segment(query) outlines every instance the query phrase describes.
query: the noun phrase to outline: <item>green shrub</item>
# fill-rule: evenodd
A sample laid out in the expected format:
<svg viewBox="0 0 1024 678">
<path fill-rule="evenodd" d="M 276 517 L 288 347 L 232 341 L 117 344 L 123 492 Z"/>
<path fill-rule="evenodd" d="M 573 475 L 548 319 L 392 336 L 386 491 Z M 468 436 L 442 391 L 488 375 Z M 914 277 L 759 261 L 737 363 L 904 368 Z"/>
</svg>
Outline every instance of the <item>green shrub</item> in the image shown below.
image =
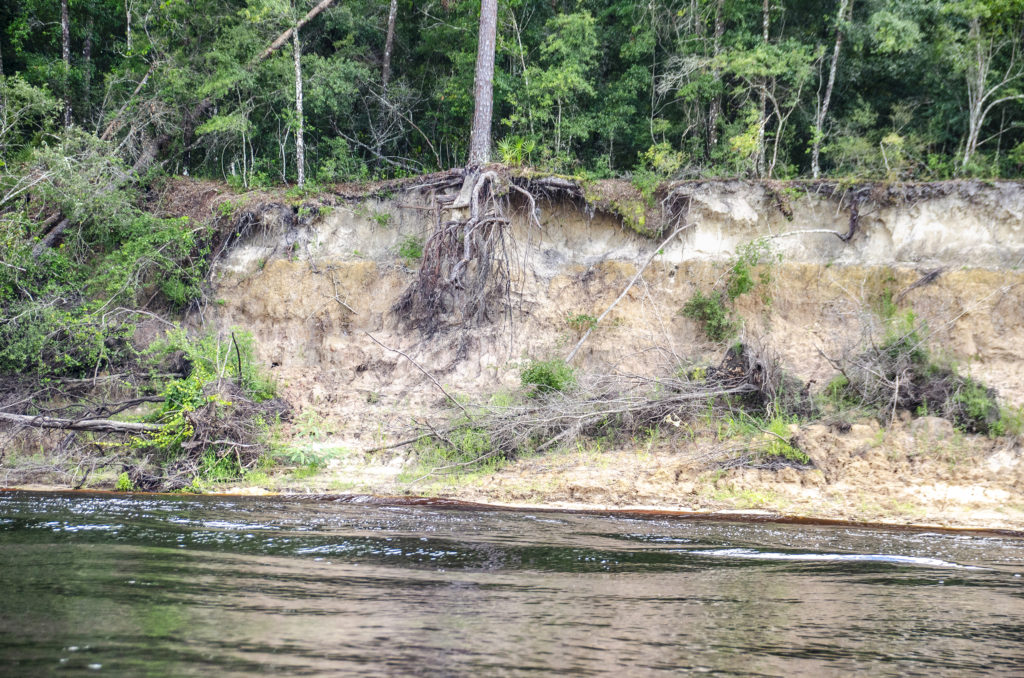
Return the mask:
<svg viewBox="0 0 1024 678">
<path fill-rule="evenodd" d="M 522 387 L 532 387 L 531 395 L 537 395 L 546 393 L 566 391 L 576 384 L 575 370 L 561 359 L 554 359 L 546 361 L 531 361 L 526 367 L 522 369 L 520 374 Z"/>
<path fill-rule="evenodd" d="M 421 259 L 423 255 L 423 242 L 422 238 L 412 235 L 408 235 L 400 244 L 398 250 L 398 255 L 410 263 Z"/>
<path fill-rule="evenodd" d="M 115 486 L 115 490 L 119 492 L 131 492 L 136 489 L 134 484 L 130 478 L 128 472 L 122 472 L 117 478 Z"/>
<path fill-rule="evenodd" d="M 730 301 L 735 301 L 738 297 L 751 291 L 759 284 L 766 286 L 770 283 L 771 271 L 767 268 L 761 271 L 755 280 L 754 267 L 759 266 L 770 251 L 768 243 L 762 239 L 749 242 L 737 248 L 735 258 L 730 266 L 726 291 Z"/>
<path fill-rule="evenodd" d="M 568 326 L 576 332 L 581 334 L 587 331 L 596 329 L 598 322 L 596 317 L 588 314 L 578 313 L 568 315 L 566 322 Z"/>
<path fill-rule="evenodd" d="M 954 423 L 970 432 L 987 433 L 994 436 L 1005 434 L 1005 424 L 1003 420 L 1001 409 L 996 399 L 995 390 L 988 388 L 983 384 L 967 377 L 962 380 L 960 387 L 951 399 L 954 405 L 953 414 Z"/>
<path fill-rule="evenodd" d="M 698 289 L 683 307 L 681 312 L 684 316 L 692 319 L 699 323 L 705 335 L 713 341 L 724 342 L 733 337 L 738 331 L 739 327 L 730 309 L 726 307 L 722 293 L 718 291 L 706 295 Z"/>
</svg>

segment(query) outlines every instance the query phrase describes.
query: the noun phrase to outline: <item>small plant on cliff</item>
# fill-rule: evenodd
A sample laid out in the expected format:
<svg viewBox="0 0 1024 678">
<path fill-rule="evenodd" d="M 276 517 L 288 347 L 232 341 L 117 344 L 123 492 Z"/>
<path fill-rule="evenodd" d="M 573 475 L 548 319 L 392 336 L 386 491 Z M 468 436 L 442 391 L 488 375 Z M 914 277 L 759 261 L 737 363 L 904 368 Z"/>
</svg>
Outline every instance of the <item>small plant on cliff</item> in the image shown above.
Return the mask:
<svg viewBox="0 0 1024 678">
<path fill-rule="evenodd" d="M 573 313 L 568 316 L 566 320 L 567 325 L 578 334 L 582 334 L 587 331 L 596 329 L 598 323 L 597 318 L 590 314 L 578 313 Z"/>
<path fill-rule="evenodd" d="M 731 310 L 725 305 L 723 292 L 717 291 L 705 295 L 701 290 L 697 290 L 682 308 L 681 312 L 684 316 L 694 320 L 700 324 L 705 335 L 713 341 L 720 342 L 726 341 L 735 335 L 739 328 L 738 322 L 734 318 Z"/>
<path fill-rule="evenodd" d="M 680 310 L 681 314 L 698 322 L 705 335 L 712 341 L 721 342 L 727 341 L 736 335 L 740 328 L 740 322 L 731 306 L 738 298 L 759 288 L 763 291 L 761 297 L 763 303 L 768 304 L 772 301 L 767 291 L 771 280 L 771 253 L 768 243 L 763 240 L 756 240 L 737 248 L 735 257 L 731 261 L 726 273 L 716 285 L 716 289 L 706 294 L 698 289 Z"/>
<path fill-rule="evenodd" d="M 398 255 L 405 260 L 408 264 L 421 260 L 423 255 L 423 239 L 414 235 L 409 235 L 400 244 L 398 250 Z"/>
<path fill-rule="evenodd" d="M 556 359 L 545 361 L 531 361 L 520 373 L 522 387 L 530 388 L 531 397 L 547 393 L 565 391 L 576 384 L 575 371 L 565 361 Z"/>
</svg>

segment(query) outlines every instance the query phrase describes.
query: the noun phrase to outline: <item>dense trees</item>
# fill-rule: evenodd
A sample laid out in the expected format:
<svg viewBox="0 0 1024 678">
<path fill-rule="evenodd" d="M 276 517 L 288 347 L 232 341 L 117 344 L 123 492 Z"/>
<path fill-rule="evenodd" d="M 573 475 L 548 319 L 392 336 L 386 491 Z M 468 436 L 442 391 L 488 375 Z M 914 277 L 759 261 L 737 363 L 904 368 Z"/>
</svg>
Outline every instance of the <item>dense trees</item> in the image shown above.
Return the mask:
<svg viewBox="0 0 1024 678">
<path fill-rule="evenodd" d="M 478 163 L 496 146 L 501 160 L 559 172 L 589 171 L 599 176 L 654 168 L 663 175 L 864 176 L 943 178 L 960 175 L 1021 176 L 1024 163 L 1024 0 L 658 0 L 644 4 L 619 0 L 502 0 L 481 3 L 474 0 L 294 0 L 13 0 L 0 6 L 0 64 L 10 92 L 33 88 L 60 103 L 57 119 L 109 140 L 126 165 L 226 178 L 243 186 L 297 180 L 303 171 L 319 182 L 413 173 L 470 161 L 478 46 L 493 27 L 493 138 L 471 152 Z M 39 126 L 9 131 L 0 144 L 10 149 L 44 142 Z"/>
</svg>

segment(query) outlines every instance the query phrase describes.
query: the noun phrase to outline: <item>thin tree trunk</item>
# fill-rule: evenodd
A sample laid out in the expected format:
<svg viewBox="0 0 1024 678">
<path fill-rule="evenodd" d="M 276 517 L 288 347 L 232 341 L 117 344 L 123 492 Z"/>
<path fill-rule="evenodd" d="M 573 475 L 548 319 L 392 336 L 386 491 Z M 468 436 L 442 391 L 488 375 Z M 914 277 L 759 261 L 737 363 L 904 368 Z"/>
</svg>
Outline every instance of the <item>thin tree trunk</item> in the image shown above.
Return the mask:
<svg viewBox="0 0 1024 678">
<path fill-rule="evenodd" d="M 301 48 L 298 29 L 293 32 L 293 42 L 295 73 L 295 88 L 297 123 L 296 134 L 296 149 L 297 183 L 301 187 L 304 183 L 305 178 L 304 165 L 304 138 L 303 103 L 301 61 Z"/>
<path fill-rule="evenodd" d="M 125 0 L 126 32 L 126 52 L 130 55 L 132 52 L 132 13 L 130 4 L 131 0 Z"/>
<path fill-rule="evenodd" d="M 713 69 L 713 79 L 717 84 L 721 79 L 721 70 L 716 63 L 721 51 L 721 39 L 724 33 L 724 25 L 723 10 L 724 0 L 717 0 L 715 8 L 713 42 L 713 56 L 715 65 Z M 707 152 L 710 160 L 711 153 L 718 143 L 717 121 L 721 111 L 721 94 L 719 93 L 713 97 L 709 108 L 708 119 L 708 145 Z"/>
<path fill-rule="evenodd" d="M 87 118 L 90 114 L 91 94 L 91 77 L 92 73 L 91 54 L 93 46 L 93 40 L 94 18 L 90 15 L 87 25 L 85 41 L 83 47 L 83 59 L 84 63 L 83 74 L 83 86 L 84 110 L 80 112 L 83 118 Z"/>
<path fill-rule="evenodd" d="M 65 127 L 70 127 L 72 120 L 70 85 L 70 26 L 68 0 L 61 0 L 62 55 L 64 72 L 63 75 L 63 91 L 64 101 L 63 122 Z"/>
<path fill-rule="evenodd" d="M 2 40 L 0 40 L 0 76 L 3 76 L 4 72 L 3 68 L 2 49 Z"/>
<path fill-rule="evenodd" d="M 491 142 L 491 131 L 493 108 L 493 81 L 497 18 L 497 0 L 481 0 L 481 8 L 474 88 L 474 115 L 470 141 L 468 166 L 478 166 L 490 162 Z"/>
<path fill-rule="evenodd" d="M 387 33 L 383 58 L 382 77 L 382 89 L 385 96 L 387 91 L 391 75 L 391 59 L 394 40 L 395 26 L 397 14 L 397 0 L 391 0 L 388 17 L 387 28 Z"/>
<path fill-rule="evenodd" d="M 767 124 L 767 94 L 763 90 L 760 97 L 760 112 L 755 166 L 757 175 L 762 178 L 765 174 L 766 137 L 765 133 Z M 770 15 L 770 0 L 763 0 L 762 13 L 762 36 L 763 42 L 766 46 L 769 41 Z M 766 89 L 769 83 L 766 78 L 762 85 Z"/>
<path fill-rule="evenodd" d="M 837 71 L 837 66 L 843 40 L 843 23 L 846 18 L 847 6 L 852 13 L 852 0 L 841 0 L 836 23 L 836 36 L 826 89 L 821 105 L 816 115 L 814 140 L 812 150 L 812 175 L 815 180 L 820 176 L 820 149 L 824 134 L 823 130 L 824 124 L 828 111 Z"/>
</svg>

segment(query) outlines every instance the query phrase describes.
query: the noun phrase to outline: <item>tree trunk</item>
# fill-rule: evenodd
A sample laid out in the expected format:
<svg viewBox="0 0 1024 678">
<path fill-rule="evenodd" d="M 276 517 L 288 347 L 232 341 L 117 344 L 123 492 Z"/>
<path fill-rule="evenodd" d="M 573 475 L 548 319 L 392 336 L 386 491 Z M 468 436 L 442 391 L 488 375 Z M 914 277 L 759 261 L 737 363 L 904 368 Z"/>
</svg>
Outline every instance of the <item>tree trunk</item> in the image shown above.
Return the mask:
<svg viewBox="0 0 1024 678">
<path fill-rule="evenodd" d="M 765 132 L 767 124 L 767 95 L 763 91 L 760 97 L 760 111 L 756 157 L 756 172 L 759 177 L 765 176 L 765 157 L 766 151 Z M 763 43 L 767 45 L 769 41 L 770 13 L 770 0 L 763 0 L 762 15 L 762 35 Z M 762 85 L 767 89 L 767 79 Z"/>
<path fill-rule="evenodd" d="M 390 5 L 387 24 L 387 31 L 386 40 L 383 58 L 382 77 L 382 87 L 384 95 L 386 95 L 391 75 L 391 59 L 394 40 L 395 26 L 397 14 L 397 0 L 391 0 Z"/>
<path fill-rule="evenodd" d="M 847 6 L 852 14 L 852 0 L 840 0 L 840 5 L 837 15 L 835 44 L 825 93 L 815 119 L 815 130 L 812 151 L 812 175 L 815 180 L 820 176 L 820 149 L 824 134 L 823 130 L 824 124 L 828 111 L 837 71 L 837 66 L 843 39 L 843 23 L 846 18 Z"/>
<path fill-rule="evenodd" d="M 65 127 L 70 127 L 72 121 L 71 108 L 70 81 L 70 25 L 68 4 L 69 0 L 61 0 L 62 55 L 64 72 L 63 75 L 63 92 L 64 100 L 63 123 Z"/>
<path fill-rule="evenodd" d="M 721 82 L 721 70 L 716 63 L 721 51 L 721 39 L 724 33 L 724 23 L 723 12 L 724 0 L 717 0 L 715 8 L 713 42 L 713 56 L 715 63 L 713 70 L 713 78 L 716 83 Z M 712 151 L 718 145 L 717 121 L 721 111 L 721 94 L 717 93 L 712 99 L 709 109 L 708 120 L 707 152 L 709 159 Z"/>
<path fill-rule="evenodd" d="M 0 420 L 23 426 L 39 428 L 101 432 L 108 433 L 138 433 L 159 432 L 162 427 L 158 424 L 127 422 L 103 419 L 94 419 L 76 420 L 55 418 L 40 416 L 22 415 L 0 412 Z"/>
<path fill-rule="evenodd" d="M 490 161 L 491 143 L 491 131 L 493 107 L 493 81 L 497 18 L 497 0 L 481 0 L 481 8 L 474 88 L 474 115 L 470 141 L 468 165 L 472 167 L 485 164 Z"/>
<path fill-rule="evenodd" d="M 304 140 L 303 103 L 301 61 L 301 48 L 298 28 L 293 33 L 293 42 L 295 73 L 295 94 L 297 120 L 296 141 L 297 185 L 302 186 L 305 180 L 304 165 Z"/>
<path fill-rule="evenodd" d="M 84 109 L 80 111 L 80 115 L 83 119 L 87 119 L 91 111 L 91 76 L 92 72 L 91 55 L 93 44 L 93 40 L 94 18 L 90 15 L 87 25 L 85 41 L 83 47 L 83 59 L 84 63 L 83 74 L 83 87 Z"/>
<path fill-rule="evenodd" d="M 126 51 L 130 56 L 132 52 L 132 14 L 130 0 L 125 0 L 126 32 Z"/>
</svg>

